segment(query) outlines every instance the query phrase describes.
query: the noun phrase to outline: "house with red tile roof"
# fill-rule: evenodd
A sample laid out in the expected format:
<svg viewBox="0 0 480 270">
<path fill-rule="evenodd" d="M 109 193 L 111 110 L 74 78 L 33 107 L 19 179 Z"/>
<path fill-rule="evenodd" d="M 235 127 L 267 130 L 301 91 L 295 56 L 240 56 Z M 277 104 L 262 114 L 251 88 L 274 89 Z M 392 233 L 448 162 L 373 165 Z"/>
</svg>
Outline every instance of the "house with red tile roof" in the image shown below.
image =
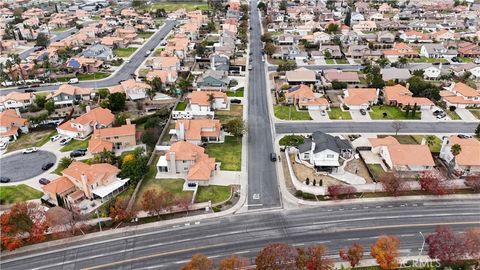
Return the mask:
<svg viewBox="0 0 480 270">
<path fill-rule="evenodd" d="M 0 113 L 0 139 L 16 140 L 20 133 L 28 133 L 29 129 L 28 128 L 28 120 L 21 117 L 19 111 L 13 109 L 9 109 Z"/>
<path fill-rule="evenodd" d="M 176 120 L 175 122 L 174 139 L 181 141 L 186 141 L 198 145 L 208 142 L 209 143 L 220 143 L 224 141 L 224 133 L 221 127 L 220 120 L 214 119 L 187 119 L 185 120 Z"/>
<path fill-rule="evenodd" d="M 310 87 L 306 85 L 302 84 L 301 85 L 295 86 L 285 91 L 285 95 L 286 103 L 294 105 L 299 109 L 318 110 L 329 110 L 329 102 L 325 98 L 321 97 L 317 97 Z"/>
<path fill-rule="evenodd" d="M 461 82 L 455 83 L 454 81 L 450 86 L 445 88 L 447 91 L 441 91 L 442 98 L 446 103 L 447 107 L 454 106 L 458 108 L 475 107 L 480 107 L 480 91 L 473 88 Z"/>
<path fill-rule="evenodd" d="M 326 83 L 332 83 L 333 81 L 344 82 L 348 83 L 349 84 L 356 84 L 360 82 L 360 79 L 357 72 L 352 72 L 337 70 L 324 70 L 323 72 L 323 76 L 325 80 Z"/>
<path fill-rule="evenodd" d="M 423 97 L 413 97 L 413 93 L 409 91 L 407 87 L 402 85 L 398 84 L 393 86 L 386 86 L 383 91 L 384 95 L 384 103 L 390 105 L 394 105 L 399 107 L 403 107 L 408 105 L 412 106 L 416 105 L 422 109 L 429 109 L 433 107 L 433 102 L 427 98 Z"/>
<path fill-rule="evenodd" d="M 413 30 L 409 30 L 411 31 L 404 32 L 400 34 L 400 39 L 410 43 L 413 42 L 431 42 L 431 40 L 428 34 L 427 34 Z"/>
<path fill-rule="evenodd" d="M 68 208 L 84 203 L 90 204 L 92 200 L 97 200 L 101 203 L 105 202 L 124 189 L 129 179 L 123 180 L 118 178 L 117 175 L 121 170 L 111 164 L 103 163 L 89 165 L 83 162 L 74 161 L 63 171 L 61 176 L 44 186 L 42 188 L 45 194 L 42 199 L 52 204 Z"/>
<path fill-rule="evenodd" d="M 129 118 L 126 124 L 119 127 L 110 127 L 98 129 L 95 129 L 91 138 L 89 141 L 88 148 L 89 152 L 93 154 L 99 153 L 105 150 L 110 151 L 128 149 L 134 147 L 136 144 L 136 133 L 135 124 L 130 124 Z"/>
<path fill-rule="evenodd" d="M 151 81 L 155 78 L 159 78 L 164 84 L 171 85 L 175 83 L 178 78 L 178 74 L 176 70 L 150 70 L 146 75 L 146 79 L 147 81 Z"/>
<path fill-rule="evenodd" d="M 70 59 L 66 62 L 66 67 L 72 69 L 77 72 L 84 73 L 92 73 L 97 72 L 102 65 L 103 65 L 104 61 L 97 59 L 80 56 L 78 57 L 74 57 Z"/>
<path fill-rule="evenodd" d="M 176 71 L 180 70 L 180 61 L 178 57 L 174 56 L 165 56 L 161 57 L 152 57 L 146 61 L 152 66 L 153 69 L 166 70 L 176 70 Z"/>
<path fill-rule="evenodd" d="M 114 93 L 120 92 L 121 93 L 125 93 L 128 99 L 132 100 L 136 100 L 145 99 L 147 96 L 147 90 L 152 88 L 151 87 L 151 86 L 146 83 L 142 82 L 139 82 L 133 79 L 129 79 L 120 83 L 120 85 L 109 87 L 108 89 L 111 94 Z"/>
<path fill-rule="evenodd" d="M 68 84 L 62 84 L 56 92 L 50 93 L 47 97 L 47 99 L 53 99 L 55 106 L 64 105 L 73 105 L 75 102 L 92 100 L 91 99 L 93 95 L 92 89 L 88 88 L 83 88 L 75 86 Z"/>
<path fill-rule="evenodd" d="M 164 156 L 161 156 L 157 164 L 157 170 L 159 174 L 170 174 L 179 175 L 186 179 L 186 184 L 190 183 L 194 183 L 198 185 L 208 185 L 210 180 L 218 166 L 215 161 L 215 159 L 210 157 L 205 153 L 205 149 L 192 143 L 185 141 L 179 141 L 172 144 Z"/>
<path fill-rule="evenodd" d="M 99 107 L 92 109 L 87 105 L 87 112 L 84 114 L 74 119 L 69 120 L 62 124 L 57 127 L 57 132 L 64 136 L 82 140 L 86 139 L 92 132 L 96 129 L 111 127 L 115 117 L 110 110 Z"/>
<path fill-rule="evenodd" d="M 371 88 L 348 88 L 344 92 L 343 104 L 352 110 L 366 109 L 373 105 L 377 103 L 378 99 L 379 89 Z"/>
<path fill-rule="evenodd" d="M 190 41 L 186 35 L 182 34 L 176 34 L 174 37 L 169 40 L 168 41 L 167 45 L 162 53 L 162 56 L 176 56 L 181 59 L 184 59 L 189 51 L 189 47 Z"/>
<path fill-rule="evenodd" d="M 34 100 L 34 96 L 33 93 L 23 93 L 17 92 L 13 91 L 15 92 L 11 92 L 4 96 L 0 96 L 0 111 L 7 109 L 25 108 L 33 104 Z"/>
<path fill-rule="evenodd" d="M 476 174 L 480 173 L 480 141 L 474 138 L 459 138 L 458 136 L 452 135 L 452 136 L 443 138 L 442 146 L 440 152 L 440 157 L 444 160 L 449 164 L 454 163 L 454 170 L 464 175 L 472 174 Z M 452 146 L 456 144 L 460 145 L 461 149 L 460 153 L 454 157 L 451 151 Z"/>
<path fill-rule="evenodd" d="M 400 43 L 395 43 L 392 49 L 390 49 L 384 50 L 384 54 L 387 58 L 388 56 L 395 57 L 418 57 L 419 55 L 418 51 L 416 49 L 409 45 L 403 42 L 398 42 Z"/>
<path fill-rule="evenodd" d="M 216 91 L 193 91 L 192 93 L 188 94 L 187 98 L 189 103 L 189 106 L 192 112 L 206 112 L 216 110 L 228 109 L 228 100 L 227 96 L 224 92 Z"/>
<path fill-rule="evenodd" d="M 463 41 L 464 42 L 459 42 L 458 47 L 457 49 L 460 56 L 465 57 L 479 57 L 480 55 L 480 46 L 474 43 Z"/>
</svg>

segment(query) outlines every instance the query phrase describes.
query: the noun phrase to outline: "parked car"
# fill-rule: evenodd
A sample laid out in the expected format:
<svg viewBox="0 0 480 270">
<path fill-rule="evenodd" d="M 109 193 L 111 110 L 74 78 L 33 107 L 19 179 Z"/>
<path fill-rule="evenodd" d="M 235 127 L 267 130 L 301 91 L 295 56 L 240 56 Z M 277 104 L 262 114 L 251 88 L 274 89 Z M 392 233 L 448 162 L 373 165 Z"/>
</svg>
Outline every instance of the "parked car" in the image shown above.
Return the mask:
<svg viewBox="0 0 480 270">
<path fill-rule="evenodd" d="M 53 168 L 54 163 L 50 162 L 47 162 L 49 163 L 45 163 L 42 167 L 42 170 L 46 171 L 47 170 L 51 168 L 52 166 Z"/>
<path fill-rule="evenodd" d="M 440 119 L 444 118 L 448 115 L 444 112 L 441 113 L 436 115 L 436 118 L 439 119 Z"/>
<path fill-rule="evenodd" d="M 41 178 L 40 180 L 39 178 L 39 183 L 42 185 L 46 185 L 50 183 L 50 180 L 49 180 L 45 178 Z"/>
<path fill-rule="evenodd" d="M 241 100 L 239 99 L 233 99 L 229 102 L 236 104 L 241 104 Z"/>
<path fill-rule="evenodd" d="M 251 65 L 249 65 L 248 69 L 251 70 L 253 69 L 253 66 Z"/>
<path fill-rule="evenodd" d="M 276 153 L 271 153 L 270 155 L 270 159 L 272 162 L 276 162 L 277 161 L 277 157 Z"/>
<path fill-rule="evenodd" d="M 463 139 L 467 139 L 472 138 L 472 136 L 465 134 L 458 134 L 457 137 Z"/>
<path fill-rule="evenodd" d="M 8 142 L 4 141 L 0 141 L 0 150 L 3 150 L 7 148 L 8 144 Z"/>
<path fill-rule="evenodd" d="M 366 115 L 366 110 L 364 109 L 360 109 L 361 116 L 362 115 Z"/>
<path fill-rule="evenodd" d="M 73 157 L 77 157 L 84 156 L 86 153 L 86 149 L 77 149 L 75 150 L 70 153 L 70 157 L 75 158 Z"/>
<path fill-rule="evenodd" d="M 326 116 L 326 111 L 325 110 L 321 110 L 320 113 L 321 116 Z"/>
<path fill-rule="evenodd" d="M 8 177 L 3 176 L 1 177 L 0 178 L 0 182 L 3 183 L 7 183 L 11 181 L 12 180 Z"/>
<path fill-rule="evenodd" d="M 53 136 L 50 138 L 51 141 L 54 142 L 60 139 L 61 137 L 62 136 L 58 134 Z"/>
<path fill-rule="evenodd" d="M 72 138 L 70 137 L 66 137 L 68 138 L 64 138 L 60 141 L 60 145 L 65 145 L 71 142 Z"/>
<path fill-rule="evenodd" d="M 31 148 L 27 148 L 22 151 L 23 154 L 27 154 L 36 152 L 38 151 L 36 147 L 29 147 Z"/>
<path fill-rule="evenodd" d="M 456 57 L 452 57 L 451 60 L 453 62 L 460 62 L 458 57 L 454 56 Z"/>
<path fill-rule="evenodd" d="M 480 64 L 480 58 L 476 58 L 473 62 L 476 64 Z"/>
<path fill-rule="evenodd" d="M 436 110 L 433 112 L 433 116 L 434 114 L 436 116 L 441 114 L 444 113 L 442 110 Z"/>
<path fill-rule="evenodd" d="M 150 49 L 149 51 L 148 49 L 145 54 L 145 57 L 148 57 L 151 53 Z"/>
<path fill-rule="evenodd" d="M 78 84 L 79 82 L 78 78 L 71 78 L 68 83 L 71 84 Z"/>
</svg>

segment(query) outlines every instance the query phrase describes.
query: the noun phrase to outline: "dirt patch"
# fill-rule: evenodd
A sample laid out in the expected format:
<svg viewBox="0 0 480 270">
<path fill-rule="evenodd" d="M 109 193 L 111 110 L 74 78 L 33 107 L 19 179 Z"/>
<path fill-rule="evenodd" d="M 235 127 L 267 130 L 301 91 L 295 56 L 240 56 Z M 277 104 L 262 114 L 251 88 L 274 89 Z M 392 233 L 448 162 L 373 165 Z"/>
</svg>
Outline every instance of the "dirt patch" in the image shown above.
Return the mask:
<svg viewBox="0 0 480 270">
<path fill-rule="evenodd" d="M 368 183 L 372 183 L 374 182 L 372 178 L 370 176 L 367 168 L 364 162 L 359 158 L 360 159 L 356 159 L 349 161 L 345 167 L 345 171 L 355 174 L 356 174 L 364 178 L 365 178 L 366 182 Z"/>
<path fill-rule="evenodd" d="M 340 106 L 341 102 L 341 101 L 338 96 L 339 95 L 341 94 L 341 91 L 337 90 L 330 90 L 326 91 L 326 92 L 329 99 L 332 103 L 333 106 Z"/>
<path fill-rule="evenodd" d="M 287 189 L 291 192 L 290 193 L 294 194 L 296 190 L 294 186 L 293 187 L 292 179 L 291 179 L 288 167 L 287 161 L 285 156 L 285 152 L 281 152 L 282 169 L 286 185 Z"/>
<path fill-rule="evenodd" d="M 45 130 L 41 131 L 38 131 L 32 132 L 25 134 L 21 134 L 17 140 L 13 142 L 10 143 L 8 147 L 7 152 L 10 152 L 30 147 L 39 147 L 41 146 L 48 141 L 48 138 L 52 135 L 55 130 Z"/>
<path fill-rule="evenodd" d="M 318 185 L 321 179 L 323 183 L 323 186 L 338 185 L 346 185 L 346 184 L 338 180 L 327 175 L 320 175 L 315 173 L 315 170 L 308 167 L 302 164 L 295 162 L 295 155 L 291 153 L 290 158 L 292 162 L 292 166 L 295 174 L 296 175 L 298 180 L 305 183 L 307 177 L 310 181 L 310 185 L 312 185 L 314 179 L 315 181 L 316 179 L 316 184 Z"/>
</svg>

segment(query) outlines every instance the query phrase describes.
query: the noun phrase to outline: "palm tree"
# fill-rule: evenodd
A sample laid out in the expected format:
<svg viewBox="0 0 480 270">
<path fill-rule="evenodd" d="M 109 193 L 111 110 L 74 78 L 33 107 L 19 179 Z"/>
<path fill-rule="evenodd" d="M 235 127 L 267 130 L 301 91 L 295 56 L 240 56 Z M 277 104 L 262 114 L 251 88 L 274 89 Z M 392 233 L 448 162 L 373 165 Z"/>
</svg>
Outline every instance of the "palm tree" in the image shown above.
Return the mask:
<svg viewBox="0 0 480 270">
<path fill-rule="evenodd" d="M 456 155 L 457 157 L 461 152 L 462 150 L 460 145 L 459 144 L 455 144 L 451 146 L 451 150 L 450 150 L 453 156 L 452 160 L 450 162 L 448 167 L 448 171 L 449 175 L 451 175 L 453 170 L 455 166 Z"/>
<path fill-rule="evenodd" d="M 214 110 L 215 97 L 214 97 L 213 93 L 209 93 L 211 94 L 208 94 L 208 100 L 210 104 L 211 109 Z"/>
<path fill-rule="evenodd" d="M 408 64 L 408 59 L 405 57 L 400 57 L 398 61 L 400 63 L 401 67 L 403 67 Z"/>
<path fill-rule="evenodd" d="M 429 135 L 425 138 L 426 140 L 426 142 L 429 148 L 431 149 L 435 143 L 436 137 L 433 135 Z"/>
<path fill-rule="evenodd" d="M 0 83 L 6 82 L 8 80 L 8 76 L 4 69 L 5 67 L 4 63 L 0 63 Z"/>
<path fill-rule="evenodd" d="M 16 78 L 18 77 L 14 76 L 13 69 L 14 64 L 10 58 L 8 58 L 5 63 L 5 67 L 8 69 L 8 73 L 10 77 L 11 80 L 15 82 L 17 81 Z"/>
</svg>

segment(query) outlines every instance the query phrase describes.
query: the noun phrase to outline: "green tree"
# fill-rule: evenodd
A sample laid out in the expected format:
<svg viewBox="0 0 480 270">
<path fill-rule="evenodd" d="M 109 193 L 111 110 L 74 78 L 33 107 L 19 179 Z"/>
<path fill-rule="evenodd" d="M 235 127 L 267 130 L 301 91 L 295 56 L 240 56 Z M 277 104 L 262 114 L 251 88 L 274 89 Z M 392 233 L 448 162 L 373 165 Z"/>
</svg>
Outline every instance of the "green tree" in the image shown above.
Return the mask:
<svg viewBox="0 0 480 270">
<path fill-rule="evenodd" d="M 282 0 L 280 3 L 280 7 L 279 5 L 280 10 L 282 10 L 286 11 L 288 6 L 288 4 L 287 0 Z"/>
<path fill-rule="evenodd" d="M 152 87 L 148 88 L 146 91 L 146 95 L 151 99 L 149 100 L 153 100 L 154 96 L 155 98 L 156 93 L 155 89 Z"/>
<path fill-rule="evenodd" d="M 349 9 L 346 14 L 344 21 L 344 24 L 348 26 L 352 25 L 351 24 L 351 13 L 350 9 Z"/>
<path fill-rule="evenodd" d="M 155 145 L 157 141 L 160 134 L 159 130 L 154 128 L 150 128 L 145 130 L 144 131 L 141 136 L 141 140 L 143 144 L 144 142 L 149 148 L 153 148 Z"/>
<path fill-rule="evenodd" d="M 245 134 L 247 133 L 247 127 L 244 121 L 240 118 L 235 118 L 224 124 L 224 126 L 225 130 L 234 136 L 239 139 L 240 138 Z"/>
<path fill-rule="evenodd" d="M 93 163 L 104 163 L 115 164 L 117 160 L 117 159 L 114 152 L 112 151 L 108 151 L 105 149 L 103 149 L 103 151 L 94 155 L 93 159 Z"/>
<path fill-rule="evenodd" d="M 211 20 L 208 22 L 207 29 L 210 33 L 215 31 L 216 29 L 215 22 L 212 20 Z"/>
<path fill-rule="evenodd" d="M 44 108 L 45 106 L 46 100 L 46 96 L 44 95 L 36 95 L 35 98 L 35 104 L 40 108 Z"/>
<path fill-rule="evenodd" d="M 62 168 L 66 168 L 70 166 L 70 165 L 73 161 L 73 159 L 69 157 L 65 157 L 61 158 L 61 159 L 59 163 L 59 166 Z"/>
<path fill-rule="evenodd" d="M 138 153 L 134 153 L 134 158 L 131 160 L 124 162 L 122 162 L 121 167 L 121 171 L 118 175 L 122 178 L 130 178 L 131 182 L 131 184 L 136 184 L 145 174 L 148 170 L 148 166 L 147 165 L 148 161 L 148 157 L 142 154 L 144 153 L 142 152 Z"/>
<path fill-rule="evenodd" d="M 265 12 L 266 10 L 266 4 L 263 2 L 259 2 L 257 6 L 257 8 Z"/>
<path fill-rule="evenodd" d="M 265 44 L 264 49 L 266 54 L 271 57 L 276 51 L 276 47 L 273 43 L 269 42 Z"/>
<path fill-rule="evenodd" d="M 405 114 L 407 118 L 410 114 L 410 109 L 411 111 L 410 104 L 408 104 L 405 108 Z"/>
<path fill-rule="evenodd" d="M 109 90 L 105 88 L 100 88 L 102 89 L 98 89 L 98 93 L 100 98 L 103 99 L 107 98 L 107 97 L 109 94 Z"/>
<path fill-rule="evenodd" d="M 119 111 L 123 110 L 125 106 L 126 98 L 124 93 L 114 93 L 108 96 L 108 107 L 110 110 L 118 112 Z"/>
<path fill-rule="evenodd" d="M 150 85 L 155 92 L 163 92 L 164 88 L 162 80 L 158 77 L 154 77 L 150 82 Z"/>
<path fill-rule="evenodd" d="M 458 156 L 461 152 L 462 150 L 461 145 L 457 144 L 453 144 L 455 145 L 452 145 L 451 150 L 451 152 L 454 157 Z"/>
<path fill-rule="evenodd" d="M 266 43 L 270 43 L 274 41 L 273 40 L 271 34 L 268 32 L 264 33 L 261 37 L 261 41 Z"/>
<path fill-rule="evenodd" d="M 46 47 L 48 46 L 50 41 L 48 37 L 45 33 L 39 33 L 36 40 L 36 46 Z"/>
<path fill-rule="evenodd" d="M 415 118 L 416 113 L 418 108 L 417 104 L 415 103 L 412 109 L 412 118 Z"/>
<path fill-rule="evenodd" d="M 402 68 L 403 67 L 406 66 L 408 64 L 408 60 L 407 58 L 402 56 L 402 58 L 401 56 L 398 60 L 398 62 Z"/>
<path fill-rule="evenodd" d="M 160 121 L 160 117 L 156 116 L 155 117 L 151 117 L 147 119 L 144 125 L 144 128 L 147 129 L 154 128 L 158 128 L 159 126 Z"/>
<path fill-rule="evenodd" d="M 432 148 L 435 144 L 436 138 L 434 135 L 428 135 L 427 137 L 426 135 L 425 141 L 426 139 L 426 144 L 430 147 L 428 148 Z"/>
<path fill-rule="evenodd" d="M 339 25 L 334 23 L 330 23 L 325 30 L 325 32 L 331 34 L 331 33 L 335 33 L 339 32 Z"/>
<path fill-rule="evenodd" d="M 53 100 L 48 100 L 48 101 L 44 103 L 44 107 L 48 112 L 50 115 L 55 109 L 55 105 Z"/>
</svg>

